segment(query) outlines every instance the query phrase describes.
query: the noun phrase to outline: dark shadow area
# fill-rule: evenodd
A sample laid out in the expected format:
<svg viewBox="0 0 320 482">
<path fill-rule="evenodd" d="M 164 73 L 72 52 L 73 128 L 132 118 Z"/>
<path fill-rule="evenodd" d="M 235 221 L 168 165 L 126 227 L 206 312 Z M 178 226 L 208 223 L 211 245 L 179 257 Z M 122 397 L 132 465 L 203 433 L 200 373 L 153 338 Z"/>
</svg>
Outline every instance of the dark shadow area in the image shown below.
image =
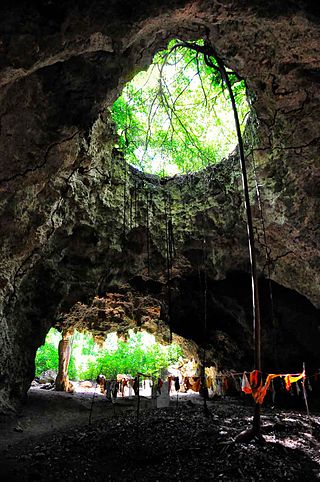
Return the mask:
<svg viewBox="0 0 320 482">
<path fill-rule="evenodd" d="M 136 414 L 117 414 L 106 417 L 100 409 L 101 419 L 90 426 L 85 424 L 48 435 L 41 439 L 22 442 L 2 454 L 1 474 L 6 480 L 79 480 L 84 477 L 88 480 L 105 480 L 142 481 L 159 480 L 160 475 L 163 480 L 226 480 L 230 481 L 247 480 L 315 480 L 319 474 L 318 446 L 319 417 L 311 415 L 312 433 L 306 416 L 293 411 L 271 412 L 265 409 L 262 417 L 264 426 L 268 427 L 265 444 L 261 446 L 254 444 L 233 444 L 234 437 L 251 422 L 251 408 L 238 401 L 228 397 L 222 401 L 209 403 L 209 417 L 205 417 L 200 402 L 174 403 L 168 409 L 141 411 L 138 424 Z"/>
<path fill-rule="evenodd" d="M 207 327 L 204 322 L 204 289 L 205 283 L 203 270 L 195 275 L 172 280 L 172 329 L 186 338 L 192 338 L 200 345 L 212 345 L 222 366 L 242 370 L 251 370 L 250 360 L 253 360 L 252 349 L 252 311 L 251 280 L 249 274 L 242 272 L 230 272 L 224 280 L 218 281 L 207 280 Z M 306 363 L 307 371 L 311 373 L 319 367 L 320 363 L 319 349 L 320 339 L 319 325 L 320 313 L 305 297 L 272 281 L 260 278 L 260 288 L 262 328 L 262 346 L 263 370 L 270 373 L 289 372 L 293 373 L 302 371 L 302 363 Z M 197 332 L 193 329 L 197 325 Z"/>
</svg>

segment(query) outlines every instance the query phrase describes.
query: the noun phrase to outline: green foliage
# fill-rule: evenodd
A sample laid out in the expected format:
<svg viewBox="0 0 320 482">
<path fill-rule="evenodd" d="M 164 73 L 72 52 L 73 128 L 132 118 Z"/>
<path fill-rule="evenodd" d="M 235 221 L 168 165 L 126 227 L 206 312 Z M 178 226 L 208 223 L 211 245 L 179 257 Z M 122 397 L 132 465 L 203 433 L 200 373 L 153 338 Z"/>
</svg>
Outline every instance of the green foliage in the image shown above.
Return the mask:
<svg viewBox="0 0 320 482">
<path fill-rule="evenodd" d="M 151 343 L 145 343 L 148 338 L 144 333 L 135 333 L 131 332 L 129 338 L 126 342 L 119 340 L 115 350 L 106 348 L 100 350 L 96 358 L 89 363 L 88 370 L 82 373 L 83 378 L 95 378 L 91 375 L 97 376 L 97 370 L 106 376 L 111 378 L 120 373 L 134 375 L 138 372 L 155 375 L 159 375 L 162 369 L 177 361 L 182 354 L 180 347 L 174 344 L 166 347 L 155 342 Z"/>
<path fill-rule="evenodd" d="M 72 355 L 71 355 L 69 363 L 68 371 L 68 375 L 69 379 L 74 380 L 78 380 L 78 370 L 76 364 L 75 357 Z"/>
<path fill-rule="evenodd" d="M 136 333 L 131 332 L 127 342 L 118 340 L 115 334 L 109 335 L 103 348 L 99 348 L 94 342 L 90 335 L 76 332 L 73 337 L 71 344 L 72 348 L 72 354 L 70 359 L 68 375 L 71 380 L 95 379 L 97 375 L 101 372 L 108 377 L 113 377 L 120 373 L 130 374 L 134 376 L 137 372 L 150 373 L 156 375 L 160 374 L 162 368 L 168 367 L 170 364 L 175 363 L 182 354 L 180 347 L 174 344 L 167 346 L 163 346 L 155 342 L 151 336 L 145 333 Z M 36 376 L 40 376 L 41 372 L 49 369 L 58 370 L 58 346 L 61 335 L 57 330 L 51 329 L 47 336 L 45 344 L 38 349 L 36 357 Z"/>
<path fill-rule="evenodd" d="M 169 43 L 167 50 L 157 53 L 149 69 L 136 75 L 125 87 L 122 94 L 112 106 L 112 116 L 118 129 L 120 150 L 122 150 L 127 161 L 143 171 L 164 175 L 178 173 L 184 173 L 201 169 L 209 164 L 218 162 L 236 146 L 237 142 L 232 109 L 228 93 L 224 90 L 219 72 L 206 64 L 202 54 L 184 47 L 173 48 L 179 41 L 174 40 Z M 232 73 L 230 77 L 232 83 L 241 120 L 243 121 L 248 111 L 244 81 L 240 81 Z"/>
<path fill-rule="evenodd" d="M 48 369 L 58 371 L 58 352 L 56 348 L 50 343 L 46 343 L 46 344 L 39 348 L 37 352 L 35 363 L 36 369 L 35 376 L 39 377 L 43 371 L 50 370 Z"/>
<path fill-rule="evenodd" d="M 40 347 L 37 351 L 35 361 L 35 365 L 36 369 L 35 372 L 35 376 L 39 377 L 43 371 L 49 370 L 53 370 L 58 371 L 58 362 L 59 364 L 58 355 L 58 347 L 60 336 L 61 336 L 57 330 L 51 329 L 46 337 L 45 344 Z"/>
</svg>

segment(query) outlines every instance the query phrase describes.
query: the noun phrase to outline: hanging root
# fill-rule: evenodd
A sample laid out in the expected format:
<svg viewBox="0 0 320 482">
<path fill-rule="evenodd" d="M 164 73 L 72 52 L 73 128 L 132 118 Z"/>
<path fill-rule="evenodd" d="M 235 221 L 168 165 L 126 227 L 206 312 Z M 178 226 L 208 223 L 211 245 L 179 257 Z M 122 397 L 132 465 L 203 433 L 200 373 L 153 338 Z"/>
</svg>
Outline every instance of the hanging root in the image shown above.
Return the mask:
<svg viewBox="0 0 320 482">
<path fill-rule="evenodd" d="M 253 420 L 253 425 L 251 429 L 246 430 L 242 432 L 236 437 L 235 442 L 236 443 L 251 443 L 249 442 L 254 441 L 259 444 L 264 445 L 265 444 L 265 440 L 262 434 L 263 430 L 261 429 L 260 412 L 260 405 L 256 402 Z"/>
</svg>

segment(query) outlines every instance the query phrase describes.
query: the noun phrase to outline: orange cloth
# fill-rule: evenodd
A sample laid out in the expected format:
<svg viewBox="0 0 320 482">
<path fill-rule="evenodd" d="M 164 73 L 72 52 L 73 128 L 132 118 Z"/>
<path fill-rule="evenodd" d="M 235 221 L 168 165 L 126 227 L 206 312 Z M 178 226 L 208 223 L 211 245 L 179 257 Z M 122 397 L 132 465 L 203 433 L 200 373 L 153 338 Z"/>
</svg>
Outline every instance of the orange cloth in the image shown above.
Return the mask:
<svg viewBox="0 0 320 482">
<path fill-rule="evenodd" d="M 199 392 L 201 383 L 201 378 L 199 377 L 191 377 L 193 378 L 189 379 L 191 385 L 191 389 L 196 392 Z"/>
<path fill-rule="evenodd" d="M 260 384 L 257 388 L 252 387 L 252 395 L 256 403 L 262 404 L 265 397 L 268 389 L 270 385 L 271 380 L 281 375 L 279 374 L 269 374 L 264 385 L 262 385 L 262 379 L 261 377 Z M 251 380 L 251 375 L 250 378 Z"/>
<path fill-rule="evenodd" d="M 256 370 L 250 373 L 250 383 L 244 372 L 242 383 L 242 390 L 247 394 L 251 393 L 256 403 L 262 404 L 268 389 L 270 385 L 271 380 L 275 378 L 284 375 L 280 374 L 269 374 L 263 386 L 262 377 L 260 379 L 260 383 L 258 386 L 258 381 L 259 375 L 261 376 L 260 372 Z M 296 382 L 305 376 L 304 370 L 301 374 L 293 375 L 289 374 L 285 375 L 285 381 L 287 390 L 290 390 L 291 383 Z"/>
<path fill-rule="evenodd" d="M 248 379 L 245 373 L 243 373 L 241 389 L 247 394 L 251 394 L 252 392 L 252 390 Z"/>
<path fill-rule="evenodd" d="M 213 385 L 213 381 L 212 377 L 208 376 L 207 375 L 206 380 L 207 388 L 210 388 L 211 389 Z"/>
<path fill-rule="evenodd" d="M 250 381 L 251 385 L 257 386 L 258 385 L 259 375 L 259 371 L 257 370 L 253 370 L 255 371 L 251 372 L 250 377 Z"/>
<path fill-rule="evenodd" d="M 199 392 L 200 388 L 201 380 L 201 378 L 197 376 L 198 377 L 185 377 L 184 382 L 184 383 L 186 390 L 190 389 L 196 392 Z"/>
<path fill-rule="evenodd" d="M 298 382 L 296 381 L 300 380 L 300 379 L 305 377 L 305 372 L 302 373 L 297 375 L 291 375 L 289 374 L 285 376 L 284 381 L 285 379 L 286 390 L 289 391 L 291 387 L 291 383 Z"/>
</svg>

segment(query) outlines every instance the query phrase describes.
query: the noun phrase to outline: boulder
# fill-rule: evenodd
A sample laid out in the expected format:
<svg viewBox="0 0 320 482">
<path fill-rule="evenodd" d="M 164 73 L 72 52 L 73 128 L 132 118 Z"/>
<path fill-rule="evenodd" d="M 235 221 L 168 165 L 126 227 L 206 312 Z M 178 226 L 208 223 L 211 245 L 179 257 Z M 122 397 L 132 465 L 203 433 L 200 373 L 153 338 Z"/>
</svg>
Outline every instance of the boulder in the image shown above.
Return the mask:
<svg viewBox="0 0 320 482">
<path fill-rule="evenodd" d="M 53 370 L 49 370 L 42 372 L 39 378 L 39 382 L 40 384 L 53 383 L 55 382 L 57 376 L 57 372 Z"/>
</svg>

